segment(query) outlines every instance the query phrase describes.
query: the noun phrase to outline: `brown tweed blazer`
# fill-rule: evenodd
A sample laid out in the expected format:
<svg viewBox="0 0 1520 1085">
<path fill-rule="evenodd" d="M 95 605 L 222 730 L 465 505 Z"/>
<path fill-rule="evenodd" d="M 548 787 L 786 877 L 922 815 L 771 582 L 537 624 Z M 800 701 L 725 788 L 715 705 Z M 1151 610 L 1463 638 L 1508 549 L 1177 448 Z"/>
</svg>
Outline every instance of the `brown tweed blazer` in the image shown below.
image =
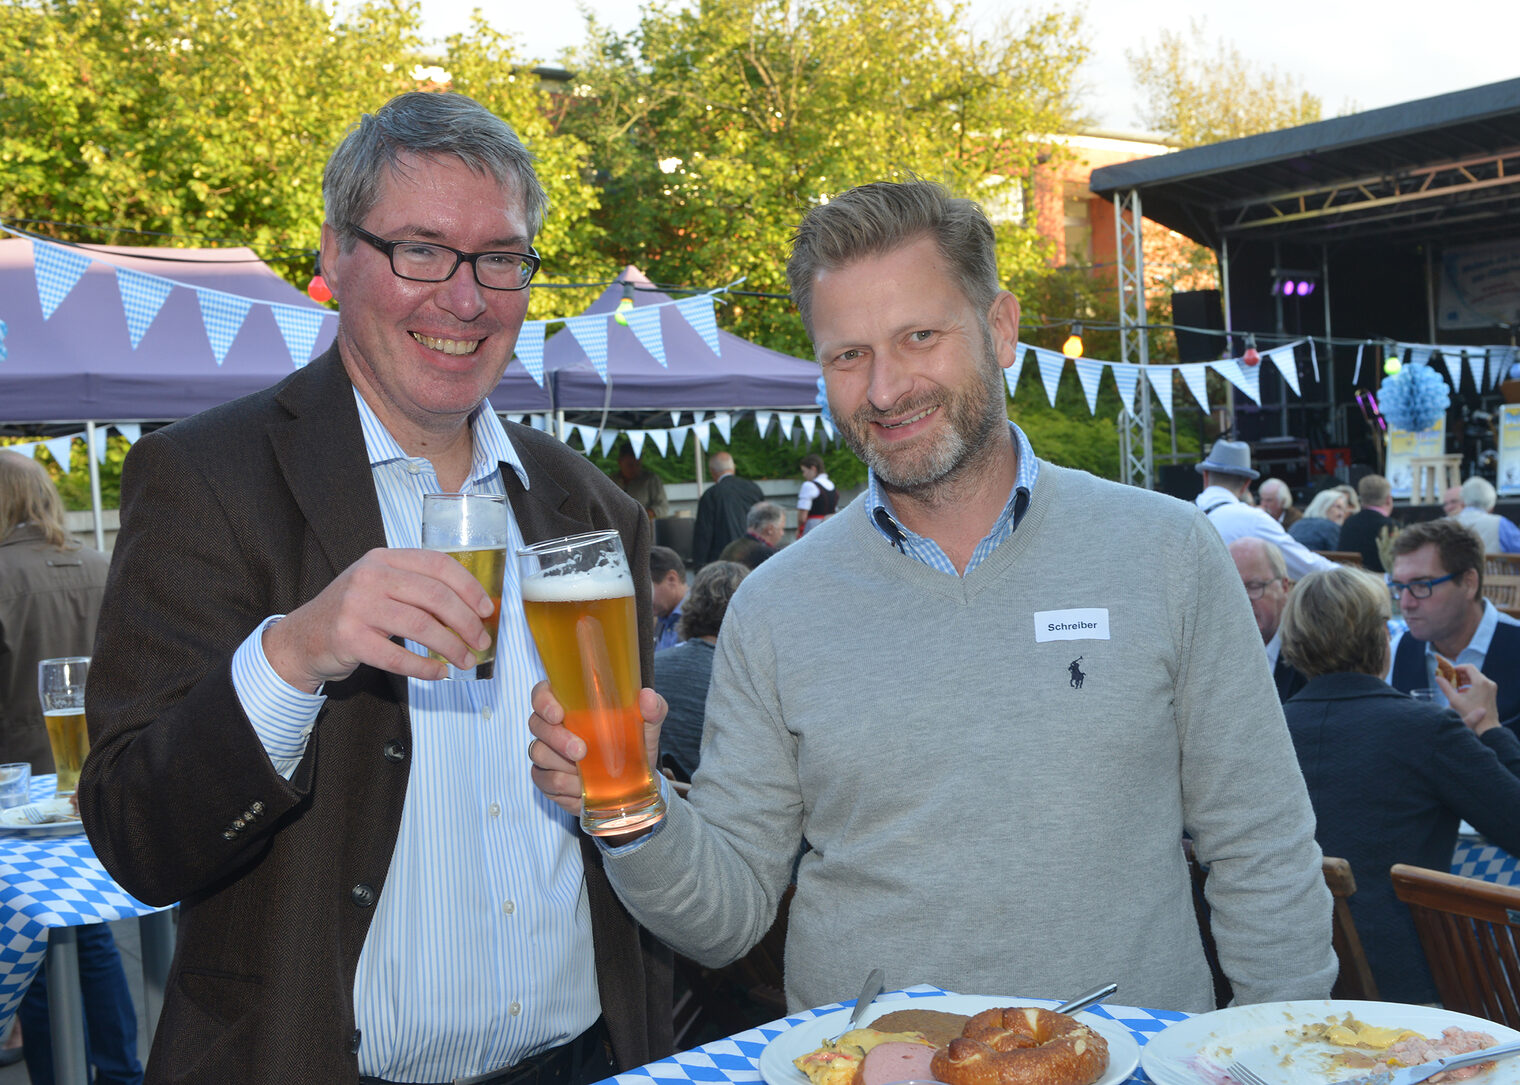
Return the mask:
<svg viewBox="0 0 1520 1085">
<path fill-rule="evenodd" d="M 276 774 L 239 705 L 230 678 L 231 654 L 260 620 L 302 605 L 370 548 L 385 546 L 383 527 L 350 384 L 334 350 L 272 388 L 142 437 L 131 452 L 123 474 L 122 519 L 95 646 L 88 700 L 93 747 L 78 791 L 85 825 L 101 862 L 124 887 L 147 903 L 181 902 L 178 945 L 147 1072 L 148 1082 L 329 1083 L 358 1080 L 352 988 L 358 957 L 388 871 L 407 786 L 411 741 L 404 680 L 367 667 L 325 688 L 326 700 L 303 761 L 289 782 Z M 583 839 L 601 999 L 620 1067 L 662 1058 L 671 1047 L 670 956 L 631 920 L 609 888 L 594 845 Z M 526 492 L 511 469 L 502 472 L 519 525 L 528 541 L 603 527 L 620 529 L 635 569 L 647 569 L 650 528 L 643 510 L 579 455 L 547 435 L 510 424 L 507 431 L 530 476 Z M 635 575 L 645 683 L 651 675 L 652 614 L 649 577 Z"/>
</svg>

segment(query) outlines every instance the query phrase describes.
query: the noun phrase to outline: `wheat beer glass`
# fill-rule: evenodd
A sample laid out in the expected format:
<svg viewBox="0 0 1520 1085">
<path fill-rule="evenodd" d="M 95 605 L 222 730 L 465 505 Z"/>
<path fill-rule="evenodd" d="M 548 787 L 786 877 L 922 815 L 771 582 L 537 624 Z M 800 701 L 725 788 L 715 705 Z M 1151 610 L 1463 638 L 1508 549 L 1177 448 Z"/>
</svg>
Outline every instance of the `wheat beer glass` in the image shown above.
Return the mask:
<svg viewBox="0 0 1520 1085">
<path fill-rule="evenodd" d="M 656 823 L 666 810 L 647 759 L 637 698 L 641 682 L 634 585 L 618 532 L 609 530 L 544 541 L 518 551 L 525 614 L 553 693 L 565 710 L 565 725 L 586 743 L 588 752 L 579 764 L 583 795 L 582 828 L 593 835 L 616 835 Z"/>
<path fill-rule="evenodd" d="M 444 493 L 423 495 L 422 548 L 448 553 L 459 561 L 489 595 L 494 605 L 493 613 L 483 621 L 492 641 L 484 650 L 474 652 L 476 664 L 468 669 L 459 669 L 436 653 L 430 651 L 430 656 L 447 664 L 447 679 L 488 679 L 493 676 L 495 650 L 508 546 L 508 509 L 504 495 Z"/>
<path fill-rule="evenodd" d="M 38 665 L 39 696 L 57 775 L 56 796 L 73 795 L 77 789 L 80 772 L 90 746 L 85 714 L 85 689 L 90 657 L 67 657 L 41 660 Z"/>
</svg>

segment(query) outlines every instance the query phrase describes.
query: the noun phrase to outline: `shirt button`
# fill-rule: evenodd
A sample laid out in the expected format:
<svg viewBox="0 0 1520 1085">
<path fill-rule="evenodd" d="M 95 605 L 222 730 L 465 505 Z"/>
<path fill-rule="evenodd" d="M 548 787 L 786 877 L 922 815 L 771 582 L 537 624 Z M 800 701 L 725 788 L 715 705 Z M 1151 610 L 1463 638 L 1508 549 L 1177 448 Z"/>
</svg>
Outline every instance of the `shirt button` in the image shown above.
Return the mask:
<svg viewBox="0 0 1520 1085">
<path fill-rule="evenodd" d="M 408 461 L 407 468 L 408 473 L 414 476 L 420 473 L 421 467 L 414 461 Z"/>
<path fill-rule="evenodd" d="M 399 740 L 392 739 L 386 743 L 383 749 L 384 757 L 388 760 L 394 762 L 400 762 L 404 760 L 406 756 L 406 750 L 403 744 Z"/>
<path fill-rule="evenodd" d="M 512 915 L 515 911 L 515 904 L 511 899 L 504 901 L 502 908 L 505 915 Z"/>
<path fill-rule="evenodd" d="M 357 906 L 364 908 L 370 907 L 375 903 L 377 895 L 373 887 L 363 883 L 359 883 L 352 887 L 350 894 L 352 902 Z"/>
<path fill-rule="evenodd" d="M 521 1006 L 519 1002 L 515 1001 L 509 1004 L 508 1011 L 511 1016 L 518 1016 L 521 1012 Z"/>
<path fill-rule="evenodd" d="M 488 807 L 488 811 L 491 817 L 495 818 L 500 816 L 501 808 L 499 804 L 495 802 L 491 802 Z"/>
<path fill-rule="evenodd" d="M 492 708 L 488 705 L 483 707 L 481 712 L 482 718 L 489 721 L 492 717 Z"/>
</svg>

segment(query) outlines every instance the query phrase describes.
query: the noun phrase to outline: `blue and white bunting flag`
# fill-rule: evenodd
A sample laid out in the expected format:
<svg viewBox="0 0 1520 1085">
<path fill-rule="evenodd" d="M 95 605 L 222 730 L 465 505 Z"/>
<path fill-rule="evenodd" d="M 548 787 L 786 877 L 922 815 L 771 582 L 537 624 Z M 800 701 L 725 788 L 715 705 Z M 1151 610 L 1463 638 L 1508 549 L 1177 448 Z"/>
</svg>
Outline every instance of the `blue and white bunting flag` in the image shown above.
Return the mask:
<svg viewBox="0 0 1520 1085">
<path fill-rule="evenodd" d="M 195 291 L 201 312 L 203 322 L 217 365 L 222 365 L 228 351 L 235 340 L 252 306 L 251 300 L 239 296 L 203 288 Z"/>
<path fill-rule="evenodd" d="M 1029 348 L 1035 353 L 1038 370 L 1051 407 L 1055 407 L 1059 382 L 1066 359 L 1062 353 L 1038 347 Z"/>
<path fill-rule="evenodd" d="M 544 364 L 543 360 L 545 327 L 545 321 L 524 321 L 515 344 L 515 354 L 521 364 L 540 388 L 544 386 Z"/>
<path fill-rule="evenodd" d="M 1176 370 L 1181 376 L 1188 390 L 1202 411 L 1206 413 L 1211 410 L 1207 392 L 1207 379 L 1208 363 L 1188 363 L 1175 366 Z"/>
<path fill-rule="evenodd" d="M 129 446 L 135 444 L 141 435 L 141 423 L 118 423 L 113 426 L 119 435 L 123 437 L 127 442 Z"/>
<path fill-rule="evenodd" d="M 86 271 L 92 261 L 90 257 L 56 244 L 33 239 L 34 272 L 44 321 L 49 319 Z"/>
<path fill-rule="evenodd" d="M 1441 352 L 1441 358 L 1452 388 L 1453 393 L 1460 391 L 1462 380 L 1462 365 L 1463 357 L 1462 352 L 1455 348 L 1443 348 Z M 1413 357 L 1424 361 L 1429 359 L 1429 348 L 1422 348 L 1415 351 Z"/>
<path fill-rule="evenodd" d="M 770 426 L 774 416 L 774 412 L 769 410 L 757 410 L 753 413 L 758 434 L 762 438 L 764 438 Z"/>
<path fill-rule="evenodd" d="M 1485 389 L 1484 382 L 1484 374 L 1486 358 L 1483 348 L 1464 348 L 1464 355 L 1467 361 L 1469 370 L 1473 380 L 1475 390 L 1481 395 Z"/>
<path fill-rule="evenodd" d="M 71 452 L 73 440 L 77 437 L 83 437 L 82 432 L 66 436 L 47 440 L 41 442 L 56 463 L 66 475 L 71 472 Z"/>
<path fill-rule="evenodd" d="M 777 412 L 776 416 L 778 425 L 778 438 L 782 440 L 790 440 L 797 420 L 797 415 L 793 412 Z"/>
<path fill-rule="evenodd" d="M 648 436 L 648 431 L 644 430 L 633 430 L 631 429 L 625 432 L 629 440 L 630 448 L 635 458 L 640 457 L 646 440 Z"/>
<path fill-rule="evenodd" d="M 1230 358 L 1207 364 L 1227 379 L 1233 385 L 1255 403 L 1260 404 L 1259 366 L 1243 366 L 1238 359 Z"/>
<path fill-rule="evenodd" d="M 1163 410 L 1168 419 L 1172 419 L 1173 387 L 1173 366 L 1145 366 L 1145 372 L 1146 380 L 1154 391 Z"/>
<path fill-rule="evenodd" d="M 600 450 L 603 457 L 608 456 L 621 434 L 618 430 L 610 428 L 606 428 L 602 430 L 600 440 Z"/>
<path fill-rule="evenodd" d="M 682 456 L 686 438 L 690 430 L 689 426 L 678 426 L 670 429 L 671 446 L 673 454 L 677 456 Z"/>
<path fill-rule="evenodd" d="M 1265 353 L 1264 357 L 1269 358 L 1275 366 L 1285 381 L 1296 395 L 1301 397 L 1301 393 L 1294 345 L 1286 345 Z"/>
<path fill-rule="evenodd" d="M 276 304 L 271 306 L 272 313 L 287 347 L 294 367 L 298 369 L 304 367 L 311 359 L 317 338 L 320 333 L 323 320 L 329 315 L 328 311 L 290 305 Z"/>
<path fill-rule="evenodd" d="M 721 349 L 714 309 L 714 299 L 709 293 L 686 298 L 676 302 L 676 308 L 688 322 L 700 335 L 715 355 L 721 355 Z"/>
<path fill-rule="evenodd" d="M 817 414 L 808 413 L 799 415 L 799 420 L 808 443 L 811 443 L 814 438 L 819 418 Z"/>
<path fill-rule="evenodd" d="M 648 437 L 656 447 L 661 456 L 665 456 L 667 453 L 670 435 L 668 431 L 660 429 L 656 429 L 648 431 Z"/>
<path fill-rule="evenodd" d="M 1121 403 L 1126 411 L 1135 413 L 1135 393 L 1140 374 L 1140 366 L 1134 363 L 1113 362 L 1108 364 L 1113 374 Z"/>
<path fill-rule="evenodd" d="M 712 423 L 708 421 L 698 421 L 692 425 L 692 432 L 699 448 L 705 450 L 711 448 L 711 431 Z"/>
<path fill-rule="evenodd" d="M 662 367 L 668 367 L 661 326 L 661 306 L 636 306 L 625 312 L 624 317 L 626 324 L 645 348 L 659 363 Z"/>
<path fill-rule="evenodd" d="M 570 428 L 580 440 L 582 451 L 589 455 L 594 448 L 597 434 L 597 430 L 594 426 L 579 424 L 575 424 Z"/>
<path fill-rule="evenodd" d="M 1074 367 L 1086 397 L 1091 415 L 1095 415 L 1099 387 L 1105 363 L 1082 357 L 1073 359 Z"/>
<path fill-rule="evenodd" d="M 128 329 L 131 347 L 135 350 L 165 302 L 173 290 L 173 284 L 163 278 L 123 267 L 116 267 L 115 271 L 118 288 Z"/>
<path fill-rule="evenodd" d="M 605 382 L 608 376 L 607 324 L 609 318 L 604 314 L 592 314 L 568 318 L 564 322 L 565 326 L 577 340 L 587 355 L 599 377 Z"/>
<path fill-rule="evenodd" d="M 1013 362 L 1004 371 L 1004 377 L 1010 398 L 1015 396 L 1027 352 L 1027 348 L 1024 344 L 1016 342 Z"/>
<path fill-rule="evenodd" d="M 731 437 L 732 415 L 725 412 L 716 412 L 713 417 L 713 423 L 725 444 L 731 443 Z"/>
</svg>

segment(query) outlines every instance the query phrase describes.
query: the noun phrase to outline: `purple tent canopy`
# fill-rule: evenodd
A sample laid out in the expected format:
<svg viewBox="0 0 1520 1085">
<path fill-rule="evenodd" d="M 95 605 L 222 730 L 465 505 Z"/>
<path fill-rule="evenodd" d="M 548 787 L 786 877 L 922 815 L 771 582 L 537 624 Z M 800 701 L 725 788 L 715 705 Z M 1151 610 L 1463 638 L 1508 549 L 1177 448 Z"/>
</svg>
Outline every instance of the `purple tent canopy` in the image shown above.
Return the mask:
<svg viewBox="0 0 1520 1085">
<path fill-rule="evenodd" d="M 94 259 L 47 320 L 43 316 L 29 239 L 0 240 L 0 319 L 7 324 L 6 359 L 0 362 L 0 422 L 105 422 L 177 419 L 272 384 L 295 370 L 291 353 L 268 305 L 253 305 L 220 366 L 216 361 L 195 290 L 201 289 L 313 310 L 322 309 L 278 276 L 245 247 L 209 250 L 117 247 L 70 248 L 67 252 Z M 134 351 L 113 264 L 183 284 L 172 289 Z M 333 338 L 336 320 L 323 319 L 313 353 L 321 352 Z"/>
<path fill-rule="evenodd" d="M 720 329 L 721 355 L 713 353 L 701 336 L 671 304 L 661 311 L 661 326 L 668 366 L 662 366 L 628 327 L 610 322 L 607 338 L 609 380 L 604 383 L 574 335 L 563 328 L 544 345 L 545 382 L 551 385 L 554 407 L 569 410 L 643 410 L 809 409 L 815 407 L 819 368 L 815 363 L 762 347 Z M 631 265 L 622 272 L 622 280 L 643 288 L 632 292 L 635 307 L 671 303 L 671 297 L 648 288 L 653 284 Z M 614 283 L 584 313 L 612 315 L 624 295 L 622 287 Z M 508 370 L 498 392 L 529 378 L 516 361 Z M 499 410 L 516 409 L 507 397 L 493 394 L 492 403 Z"/>
</svg>

